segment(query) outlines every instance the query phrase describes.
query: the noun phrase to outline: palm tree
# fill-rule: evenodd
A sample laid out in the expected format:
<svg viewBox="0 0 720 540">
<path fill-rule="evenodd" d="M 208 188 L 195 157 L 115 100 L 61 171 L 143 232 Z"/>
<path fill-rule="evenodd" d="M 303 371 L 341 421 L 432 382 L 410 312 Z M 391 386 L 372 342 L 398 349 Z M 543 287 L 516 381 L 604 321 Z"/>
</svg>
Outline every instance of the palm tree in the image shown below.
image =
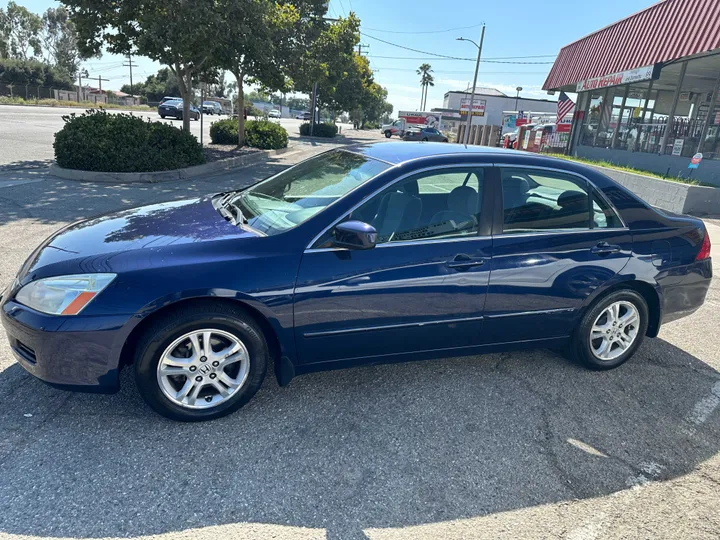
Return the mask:
<svg viewBox="0 0 720 540">
<path fill-rule="evenodd" d="M 426 105 L 427 97 L 427 86 L 434 86 L 434 77 L 430 73 L 433 71 L 430 65 L 426 63 L 422 63 L 417 70 L 416 73 L 421 76 L 421 99 L 420 110 L 422 111 Z"/>
</svg>

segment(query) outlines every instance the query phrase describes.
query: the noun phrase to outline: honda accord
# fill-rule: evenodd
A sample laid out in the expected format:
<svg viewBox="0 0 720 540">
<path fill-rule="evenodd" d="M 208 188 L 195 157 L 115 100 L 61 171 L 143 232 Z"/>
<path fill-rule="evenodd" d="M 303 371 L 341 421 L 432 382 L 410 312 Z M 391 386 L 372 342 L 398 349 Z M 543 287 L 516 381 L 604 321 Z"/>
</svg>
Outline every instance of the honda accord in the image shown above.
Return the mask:
<svg viewBox="0 0 720 540">
<path fill-rule="evenodd" d="M 701 220 L 657 210 L 596 170 L 571 162 L 506 150 L 433 143 L 387 143 L 339 148 L 311 158 L 250 187 L 208 196 L 126 210 L 72 224 L 51 236 L 31 254 L 0 299 L 0 315 L 16 360 L 34 376 L 58 388 L 100 392 L 118 391 L 120 369 L 132 368 L 139 392 L 152 408 L 169 418 L 188 421 L 217 418 L 243 407 L 261 386 L 271 361 L 280 386 L 302 373 L 365 364 L 470 355 L 486 352 L 534 347 L 555 348 L 591 369 L 604 370 L 619 366 L 632 357 L 645 337 L 656 337 L 661 325 L 695 312 L 703 303 L 711 281 L 710 238 Z"/>
</svg>

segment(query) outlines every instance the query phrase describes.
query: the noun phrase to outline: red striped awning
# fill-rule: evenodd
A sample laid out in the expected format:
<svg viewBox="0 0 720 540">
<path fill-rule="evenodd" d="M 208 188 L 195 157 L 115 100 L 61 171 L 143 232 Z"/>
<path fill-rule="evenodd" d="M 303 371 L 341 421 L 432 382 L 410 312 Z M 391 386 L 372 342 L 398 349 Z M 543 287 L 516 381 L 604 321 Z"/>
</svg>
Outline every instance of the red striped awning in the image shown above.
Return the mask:
<svg viewBox="0 0 720 540">
<path fill-rule="evenodd" d="M 562 48 L 543 86 L 544 90 L 554 90 L 582 81 L 669 61 L 720 48 L 720 0 L 665 0 L 642 11 L 587 36 Z"/>
</svg>

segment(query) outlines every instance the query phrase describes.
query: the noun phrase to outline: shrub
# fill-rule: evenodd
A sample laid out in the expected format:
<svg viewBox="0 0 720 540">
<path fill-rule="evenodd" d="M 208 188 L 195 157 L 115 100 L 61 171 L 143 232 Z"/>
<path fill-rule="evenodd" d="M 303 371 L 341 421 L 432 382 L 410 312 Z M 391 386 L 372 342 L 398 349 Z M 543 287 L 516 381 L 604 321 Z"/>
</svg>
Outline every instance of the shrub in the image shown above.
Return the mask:
<svg viewBox="0 0 720 540">
<path fill-rule="evenodd" d="M 321 123 L 315 125 L 313 132 L 313 136 L 331 138 L 337 136 L 338 129 L 336 125 L 331 123 Z M 310 136 L 310 123 L 305 123 L 300 125 L 300 136 Z"/>
<path fill-rule="evenodd" d="M 228 118 L 211 123 L 210 132 L 211 143 L 215 144 L 236 145 L 238 140 L 238 122 L 237 118 Z"/>
<path fill-rule="evenodd" d="M 264 149 L 277 149 L 286 147 L 288 143 L 288 135 L 286 130 L 279 125 L 273 122 L 262 120 L 247 120 L 245 123 L 245 143 L 249 146 Z M 217 144 L 237 144 L 238 136 L 238 120 L 230 118 L 215 122 L 211 125 L 210 134 L 212 143 Z"/>
<path fill-rule="evenodd" d="M 288 141 L 288 135 L 286 130 L 278 124 L 269 121 L 261 120 L 254 121 L 250 120 L 245 123 L 245 136 L 246 144 L 252 147 L 263 149 L 278 149 L 287 147 Z"/>
<path fill-rule="evenodd" d="M 54 145 L 56 161 L 60 167 L 80 170 L 110 172 L 142 172 L 168 170 L 203 164 L 205 160 L 201 146 L 193 135 L 166 123 L 147 121 L 129 114 L 112 114 L 105 111 L 92 109 L 78 116 L 74 114 L 62 117 L 66 125 L 56 133 Z"/>
</svg>

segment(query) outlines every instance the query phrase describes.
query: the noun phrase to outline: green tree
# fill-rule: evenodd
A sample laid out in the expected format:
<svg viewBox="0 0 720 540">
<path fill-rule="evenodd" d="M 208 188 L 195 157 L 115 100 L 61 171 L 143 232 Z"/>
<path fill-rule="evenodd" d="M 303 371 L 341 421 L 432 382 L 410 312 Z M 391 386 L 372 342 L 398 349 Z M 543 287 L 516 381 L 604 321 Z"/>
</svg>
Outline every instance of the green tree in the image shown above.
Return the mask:
<svg viewBox="0 0 720 540">
<path fill-rule="evenodd" d="M 198 74 L 209 65 L 218 42 L 218 32 L 225 15 L 219 1 L 212 0 L 116 0 L 109 2 L 103 0 L 61 0 L 69 12 L 78 34 L 78 48 L 85 55 L 90 56 L 100 53 L 103 46 L 111 53 L 122 54 L 132 53 L 146 56 L 167 66 L 177 78 L 181 96 L 184 102 L 183 129 L 189 130 L 189 109 L 193 93 L 193 85 Z M 203 14 L 196 17 L 191 14 Z"/>
<path fill-rule="evenodd" d="M 17 4 L 11 0 L 3 13 L 0 9 L 0 43 L 0 50 L 4 49 L 4 56 L 22 60 L 27 60 L 42 56 L 42 48 L 40 38 L 40 34 L 42 27 L 42 18 L 31 12 L 26 8 Z"/>
<path fill-rule="evenodd" d="M 309 98 L 295 97 L 287 98 L 287 106 L 292 110 L 298 110 L 300 111 L 309 110 L 311 104 Z"/>
<path fill-rule="evenodd" d="M 216 45 L 215 62 L 217 66 L 228 71 L 235 77 L 237 92 L 238 122 L 238 145 L 244 144 L 244 134 L 245 84 L 254 83 L 269 91 L 288 90 L 290 86 L 288 67 L 293 64 L 306 42 L 306 32 L 319 23 L 327 8 L 325 0 L 254 0 L 240 3 L 235 0 L 220 0 L 217 7 L 223 14 L 223 23 L 216 28 Z"/>
<path fill-rule="evenodd" d="M 434 86 L 434 78 L 431 74 L 433 71 L 430 64 L 422 63 L 416 71 L 417 75 L 421 75 L 420 83 L 421 87 L 421 99 L 420 110 L 424 111 L 427 104 L 427 94 L 428 86 Z"/>
<path fill-rule="evenodd" d="M 332 23 L 324 22 L 318 25 L 319 31 L 314 29 L 306 34 L 309 41 L 300 52 L 290 69 L 296 91 L 311 93 L 314 83 L 318 83 L 318 94 L 319 106 L 335 111 L 350 110 L 357 106 L 363 79 L 371 75 L 369 68 L 365 69 L 362 58 L 354 50 L 360 38 L 359 32 L 360 22 L 352 11 L 347 18 L 340 18 Z"/>
<path fill-rule="evenodd" d="M 0 58 L 0 82 L 10 85 L 14 85 L 25 86 L 23 85 L 52 87 L 60 89 L 71 89 L 73 86 L 73 80 L 64 72 L 55 68 L 55 67 L 36 60 L 28 60 L 8 59 Z"/>
<path fill-rule="evenodd" d="M 70 78 L 74 79 L 78 72 L 81 60 L 77 46 L 77 39 L 74 25 L 70 19 L 67 10 L 61 6 L 57 8 L 50 8 L 42 15 L 42 29 L 40 37 L 45 54 L 45 61 L 68 74 Z"/>
</svg>

